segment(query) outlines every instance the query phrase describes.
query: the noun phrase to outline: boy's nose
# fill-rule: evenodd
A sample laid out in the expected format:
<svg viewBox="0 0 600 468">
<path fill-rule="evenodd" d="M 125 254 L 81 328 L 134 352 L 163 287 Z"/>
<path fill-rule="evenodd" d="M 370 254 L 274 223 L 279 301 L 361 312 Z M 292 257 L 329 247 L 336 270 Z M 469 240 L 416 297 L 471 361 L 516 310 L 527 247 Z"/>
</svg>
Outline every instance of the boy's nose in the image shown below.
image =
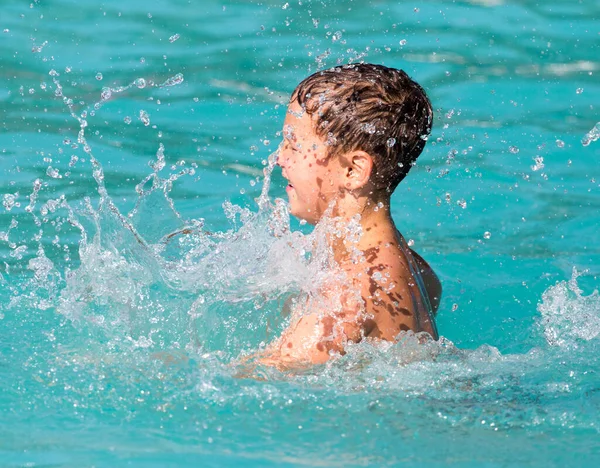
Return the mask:
<svg viewBox="0 0 600 468">
<path fill-rule="evenodd" d="M 287 162 L 287 158 L 284 155 L 280 147 L 276 152 L 275 158 L 276 164 L 282 168 L 284 168 Z"/>
</svg>

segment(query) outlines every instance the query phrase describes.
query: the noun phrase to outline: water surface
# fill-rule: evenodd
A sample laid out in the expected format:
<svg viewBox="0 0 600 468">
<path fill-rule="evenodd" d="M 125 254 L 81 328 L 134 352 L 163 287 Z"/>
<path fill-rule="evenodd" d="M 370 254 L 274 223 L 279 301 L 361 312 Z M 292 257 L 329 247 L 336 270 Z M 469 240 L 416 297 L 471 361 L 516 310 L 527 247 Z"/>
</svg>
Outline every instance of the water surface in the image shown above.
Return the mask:
<svg viewBox="0 0 600 468">
<path fill-rule="evenodd" d="M 595 2 L 468 1 L 416 3 L 377 1 L 204 1 L 103 2 L 95 5 L 67 0 L 3 4 L 0 17 L 0 198 L 0 441 L 0 466 L 229 466 L 474 465 L 595 466 L 598 462 L 600 301 L 597 297 L 599 253 L 598 141 L 594 141 L 600 101 L 598 27 L 600 8 Z M 433 266 L 445 286 L 437 323 L 443 340 L 422 346 L 408 335 L 395 345 L 357 345 L 343 358 L 296 376 L 262 370 L 264 380 L 236 378 L 236 358 L 268 341 L 286 322 L 278 315 L 282 302 L 320 271 L 299 253 L 311 230 L 285 217 L 284 180 L 276 169 L 262 212 L 257 205 L 267 160 L 278 144 L 287 96 L 302 78 L 321 68 L 360 59 L 404 69 L 425 87 L 437 111 L 433 132 L 423 156 L 393 196 L 393 214 L 402 233 Z M 194 232 L 165 243 L 163 236 L 186 227 Z M 289 224 L 292 248 L 273 233 Z"/>
</svg>

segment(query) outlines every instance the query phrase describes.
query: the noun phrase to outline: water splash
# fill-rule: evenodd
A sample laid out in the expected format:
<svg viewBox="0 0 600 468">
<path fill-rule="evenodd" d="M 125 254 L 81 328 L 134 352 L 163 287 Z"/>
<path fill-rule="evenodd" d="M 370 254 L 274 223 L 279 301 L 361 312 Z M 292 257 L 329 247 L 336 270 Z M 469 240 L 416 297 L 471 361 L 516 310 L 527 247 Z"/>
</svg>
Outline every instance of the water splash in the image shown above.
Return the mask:
<svg viewBox="0 0 600 468">
<path fill-rule="evenodd" d="M 60 214 L 78 235 L 78 253 L 61 263 L 50 257 L 37 232 L 37 251 L 26 263 L 32 279 L 19 290 L 13 290 L 9 307 L 29 307 L 42 311 L 54 309 L 79 332 L 81 350 L 91 343 L 122 357 L 133 349 L 145 353 L 186 351 L 189 356 L 211 356 L 226 364 L 243 354 L 255 350 L 278 335 L 287 320 L 280 315 L 284 302 L 300 305 L 319 299 L 318 289 L 328 281 L 339 281 L 323 236 L 339 228 L 324 223 L 308 235 L 292 231 L 286 202 L 269 197 L 271 174 L 277 162 L 278 150 L 265 160 L 263 187 L 254 207 L 248 208 L 225 202 L 222 209 L 231 229 L 220 232 L 207 231 L 203 218 L 186 220 L 179 214 L 169 193 L 180 178 L 195 175 L 193 166 L 168 173 L 165 145 L 161 144 L 149 165 L 151 172 L 136 185 L 137 201 L 132 211 L 123 215 L 106 190 L 103 171 L 84 135 L 88 127 L 88 110 L 76 113 L 72 100 L 65 96 L 56 72 L 50 72 L 57 94 L 80 125 L 77 141 L 89 156 L 99 198 L 96 205 L 87 197 L 82 208 L 72 206 L 64 196 L 37 207 L 37 197 L 45 182 L 35 180 L 26 210 L 39 225 Z M 437 381 L 439 395 L 447 395 L 448 387 L 459 387 L 468 379 L 486 382 L 482 388 L 501 388 L 515 363 L 527 367 L 538 361 L 537 353 L 515 356 L 501 354 L 496 348 L 487 345 L 475 351 L 461 351 L 445 338 L 437 343 L 409 332 L 396 344 L 366 341 L 349 347 L 347 355 L 296 379 L 336 386 L 351 392 L 362 387 L 430 394 Z M 597 294 L 582 296 L 574 278 L 568 283 L 561 283 L 545 292 L 540 307 L 542 332 L 552 347 L 567 348 L 595 339 L 600 332 Z M 141 89 L 158 85 L 139 78 L 126 87 L 104 88 L 95 109 L 130 87 Z M 17 227 L 16 220 L 0 239 L 11 244 L 14 256 L 24 257 L 26 246 L 12 241 L 11 230 Z M 184 77 L 177 75 L 157 86 L 170 86 L 180 83 Z M 359 232 L 344 231 L 343 236 L 360 236 Z M 329 306 L 335 308 L 341 298 L 335 296 Z M 211 385 L 214 373 L 204 382 Z"/>
<path fill-rule="evenodd" d="M 593 340 L 600 336 L 600 297 L 597 290 L 588 296 L 584 296 L 577 283 L 577 279 L 581 274 L 574 267 L 572 277 L 569 281 L 562 281 L 551 287 L 543 293 L 542 302 L 537 307 L 541 315 L 540 326 L 544 336 L 549 345 L 564 348 L 577 348 L 579 344 Z"/>
<path fill-rule="evenodd" d="M 72 207 L 63 196 L 57 203 L 47 202 L 40 210 L 43 216 L 60 212 L 79 233 L 78 257 L 62 267 L 53 264 L 41 248 L 29 265 L 34 277 L 28 288 L 30 297 L 44 296 L 44 301 L 30 301 L 29 306 L 42 310 L 52 307 L 98 344 L 103 342 L 110 350 L 121 349 L 175 350 L 184 347 L 191 351 L 225 352 L 231 359 L 245 349 L 253 349 L 281 324 L 280 303 L 288 295 L 315 287 L 315 278 L 322 277 L 330 252 L 313 250 L 314 238 L 290 231 L 287 205 L 281 200 L 271 201 L 268 194 L 271 174 L 277 162 L 277 151 L 270 155 L 266 163 L 263 188 L 257 202 L 258 212 L 225 202 L 223 212 L 233 228 L 224 232 L 207 232 L 202 219 L 183 220 L 169 194 L 178 178 L 195 175 L 195 167 L 186 167 L 176 172 L 166 174 L 165 147 L 160 144 L 154 161 L 149 162 L 152 172 L 136 185 L 138 200 L 128 215 L 123 215 L 106 190 L 104 172 L 86 138 L 89 117 L 95 114 L 88 108 L 79 113 L 75 111 L 73 100 L 65 96 L 56 71 L 50 71 L 56 92 L 79 125 L 77 140 L 89 157 L 99 199 L 96 206 L 86 197 L 82 208 Z M 93 105 L 94 112 L 116 95 L 134 86 L 141 88 L 155 85 L 138 78 L 128 86 L 103 88 L 100 101 Z M 37 180 L 26 211 L 38 219 L 34 208 L 42 182 Z M 158 86 L 173 86 L 182 82 L 183 76 L 179 73 Z M 150 122 L 148 114 L 140 110 L 140 118 L 147 126 Z M 41 280 L 49 275 L 56 279 L 52 284 Z M 21 247 L 15 245 L 14 254 L 22 256 Z M 16 294 L 14 305 L 24 298 Z M 48 177 L 54 178 L 60 174 L 52 172 Z"/>
</svg>

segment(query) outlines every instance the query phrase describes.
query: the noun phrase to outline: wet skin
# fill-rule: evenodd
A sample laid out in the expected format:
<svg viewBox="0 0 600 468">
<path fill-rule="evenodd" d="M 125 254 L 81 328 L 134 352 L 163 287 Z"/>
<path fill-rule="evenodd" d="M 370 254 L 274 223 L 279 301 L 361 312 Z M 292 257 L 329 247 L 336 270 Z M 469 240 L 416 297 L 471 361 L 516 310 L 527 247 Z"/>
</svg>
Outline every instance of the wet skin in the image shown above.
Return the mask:
<svg viewBox="0 0 600 468">
<path fill-rule="evenodd" d="M 405 251 L 409 251 L 394 224 L 389 211 L 389 196 L 372 186 L 370 178 L 373 167 L 371 156 L 361 151 L 329 156 L 327 141 L 314 132 L 315 120 L 294 102 L 290 106 L 284 123 L 283 140 L 278 160 L 283 176 L 290 182 L 286 189 L 291 214 L 314 224 L 322 220 L 325 214 L 338 220 L 338 227 L 347 225 L 355 215 L 359 214 L 362 234 L 358 240 L 334 235 L 328 236 L 335 260 L 345 273 L 346 282 L 325 286 L 319 293 L 324 297 L 337 297 L 339 307 L 322 311 L 316 305 L 304 306 L 281 336 L 269 348 L 262 359 L 262 363 L 284 367 L 298 363 L 322 363 L 330 359 L 332 353 L 343 353 L 347 341 L 358 342 L 365 338 L 393 341 L 401 331 L 425 331 L 435 335 L 434 326 L 427 320 L 416 316 L 424 300 L 409 269 Z M 427 263 L 415 253 L 414 258 L 424 280 L 432 307 L 436 311 L 441 291 L 439 281 Z"/>
</svg>

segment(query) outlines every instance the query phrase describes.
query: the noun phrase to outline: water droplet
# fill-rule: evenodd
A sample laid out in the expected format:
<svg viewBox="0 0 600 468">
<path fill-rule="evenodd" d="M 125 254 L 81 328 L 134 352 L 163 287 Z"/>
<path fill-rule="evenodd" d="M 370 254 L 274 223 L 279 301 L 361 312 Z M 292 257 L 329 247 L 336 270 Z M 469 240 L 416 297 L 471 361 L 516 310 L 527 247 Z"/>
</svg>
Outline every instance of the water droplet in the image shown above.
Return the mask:
<svg viewBox="0 0 600 468">
<path fill-rule="evenodd" d="M 63 178 L 60 175 L 58 170 L 49 166 L 47 169 L 46 173 L 49 177 L 57 179 L 59 178 Z"/>
<path fill-rule="evenodd" d="M 4 208 L 8 211 L 12 210 L 13 207 L 19 207 L 20 205 L 16 200 L 16 198 L 17 194 L 5 194 L 3 198 L 3 204 Z"/>
<path fill-rule="evenodd" d="M 537 155 L 534 159 L 535 165 L 531 166 L 531 168 L 533 171 L 537 171 L 544 168 L 545 167 L 544 160 L 542 156 Z"/>
<path fill-rule="evenodd" d="M 402 46 L 406 45 L 407 41 L 406 39 L 403 39 L 399 41 L 399 45 Z"/>
<path fill-rule="evenodd" d="M 105 101 L 111 98 L 112 94 L 112 90 L 110 88 L 106 87 L 102 89 L 101 96 L 101 100 L 104 101 Z"/>
<path fill-rule="evenodd" d="M 415 243 L 413 239 L 409 239 L 407 242 L 408 246 L 410 247 L 414 246 Z"/>
<path fill-rule="evenodd" d="M 467 202 L 463 199 L 461 199 L 457 201 L 457 205 L 461 207 L 462 209 L 466 209 L 467 205 Z"/>
<path fill-rule="evenodd" d="M 139 114 L 139 118 L 145 126 L 149 126 L 150 124 L 150 118 L 148 113 L 144 110 L 140 110 Z"/>
<path fill-rule="evenodd" d="M 49 71 L 49 75 L 54 77 L 59 76 L 59 74 L 56 70 L 52 69 Z"/>
<path fill-rule="evenodd" d="M 263 139 L 263 143 L 265 146 L 269 146 L 270 144 L 270 140 L 266 139 L 264 141 Z"/>
<path fill-rule="evenodd" d="M 340 31 L 336 31 L 332 36 L 332 41 L 335 42 L 341 39 L 342 37 L 342 32 Z"/>
<path fill-rule="evenodd" d="M 96 80 L 101 81 L 103 78 L 102 72 L 101 74 L 100 72 L 95 75 Z"/>
<path fill-rule="evenodd" d="M 396 143 L 396 139 L 394 138 L 389 138 L 386 143 L 389 148 L 393 147 Z"/>
<path fill-rule="evenodd" d="M 175 34 L 169 37 L 169 42 L 172 43 L 176 41 L 180 38 L 180 36 L 179 34 Z"/>
<path fill-rule="evenodd" d="M 597 122 L 595 126 L 584 136 L 581 142 L 583 146 L 587 146 L 591 143 L 598 140 L 600 137 L 600 122 Z"/>
<path fill-rule="evenodd" d="M 584 89 L 582 88 L 577 88 L 576 90 L 576 94 L 580 94 L 583 93 Z"/>
<path fill-rule="evenodd" d="M 557 139 L 556 142 L 556 146 L 560 148 L 564 148 L 565 144 L 563 140 Z"/>
<path fill-rule="evenodd" d="M 134 81 L 135 86 L 136 86 L 141 89 L 145 87 L 146 85 L 146 80 L 143 78 L 139 78 Z"/>
<path fill-rule="evenodd" d="M 452 312 L 455 312 L 458 308 L 458 304 L 454 303 L 452 306 Z"/>
<path fill-rule="evenodd" d="M 483 234 L 484 239 L 490 239 L 491 237 L 491 232 L 487 231 Z"/>
<path fill-rule="evenodd" d="M 509 148 L 509 152 L 515 154 L 519 153 L 520 150 L 519 149 L 517 146 L 510 146 Z"/>
<path fill-rule="evenodd" d="M 183 74 L 179 73 L 174 76 L 169 78 L 163 83 L 159 86 L 162 87 L 168 87 L 178 85 L 184 81 L 184 79 Z"/>
<path fill-rule="evenodd" d="M 34 44 L 31 50 L 32 50 L 33 53 L 40 53 L 43 49 L 48 43 L 48 41 L 45 41 L 40 45 L 39 46 Z"/>
<path fill-rule="evenodd" d="M 376 131 L 376 127 L 374 124 L 370 123 L 366 123 L 363 127 L 366 132 L 370 134 L 374 134 Z"/>
</svg>

